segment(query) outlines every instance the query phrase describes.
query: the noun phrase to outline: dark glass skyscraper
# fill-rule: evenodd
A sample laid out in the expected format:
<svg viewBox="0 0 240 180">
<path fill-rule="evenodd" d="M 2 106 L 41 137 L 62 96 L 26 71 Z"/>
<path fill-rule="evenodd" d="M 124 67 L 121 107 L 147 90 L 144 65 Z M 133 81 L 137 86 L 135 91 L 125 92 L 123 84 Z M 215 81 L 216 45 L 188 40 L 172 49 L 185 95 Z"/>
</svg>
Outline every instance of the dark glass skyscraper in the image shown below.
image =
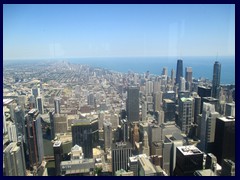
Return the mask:
<svg viewBox="0 0 240 180">
<path fill-rule="evenodd" d="M 219 98 L 220 84 L 221 69 L 221 65 L 217 60 L 214 64 L 213 74 L 212 87 L 212 97 L 213 97 L 218 99 Z"/>
<path fill-rule="evenodd" d="M 55 173 L 56 176 L 60 176 L 60 170 L 61 172 L 60 168 L 60 164 L 63 159 L 63 149 L 61 141 L 55 141 L 53 145 L 54 156 L 55 164 L 55 171 L 56 175 Z"/>
<path fill-rule="evenodd" d="M 91 120 L 89 119 L 83 119 L 79 120 L 74 120 L 72 124 L 72 144 L 73 146 L 77 144 L 83 148 L 84 157 L 87 158 L 93 158 L 93 153 L 92 149 L 96 146 L 98 141 L 99 141 L 98 130 L 98 120 L 96 119 Z"/>
<path fill-rule="evenodd" d="M 220 117 L 216 119 L 216 124 L 215 137 L 213 154 L 217 157 L 217 161 L 220 165 L 222 164 L 224 159 L 229 159 L 235 162 L 235 118 L 231 117 Z"/>
<path fill-rule="evenodd" d="M 126 109 L 127 111 L 127 119 L 129 123 L 135 121 L 139 121 L 139 88 L 135 86 L 130 86 L 129 88 L 128 86 L 127 95 Z"/>
<path fill-rule="evenodd" d="M 176 84 L 179 84 L 180 82 L 180 77 L 183 77 L 183 61 L 179 59 L 178 61 L 177 59 L 177 63 L 176 76 Z"/>
<path fill-rule="evenodd" d="M 29 162 L 30 168 L 33 168 L 34 166 L 39 167 L 41 164 L 44 156 L 43 145 L 42 129 L 41 124 L 41 118 L 37 109 L 31 109 L 25 117 L 26 136 L 28 150 Z"/>
</svg>

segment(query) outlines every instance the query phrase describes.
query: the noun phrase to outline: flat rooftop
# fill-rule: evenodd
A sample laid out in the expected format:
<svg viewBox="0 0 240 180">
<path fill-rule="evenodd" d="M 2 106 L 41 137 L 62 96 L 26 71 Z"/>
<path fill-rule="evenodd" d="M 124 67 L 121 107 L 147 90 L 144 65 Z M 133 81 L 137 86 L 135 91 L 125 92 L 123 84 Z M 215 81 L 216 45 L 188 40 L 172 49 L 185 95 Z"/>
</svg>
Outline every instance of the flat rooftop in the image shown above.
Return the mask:
<svg viewBox="0 0 240 180">
<path fill-rule="evenodd" d="M 176 148 L 179 149 L 182 154 L 185 155 L 189 155 L 202 154 L 202 152 L 196 147 L 192 145 L 188 146 L 180 146 Z"/>
</svg>

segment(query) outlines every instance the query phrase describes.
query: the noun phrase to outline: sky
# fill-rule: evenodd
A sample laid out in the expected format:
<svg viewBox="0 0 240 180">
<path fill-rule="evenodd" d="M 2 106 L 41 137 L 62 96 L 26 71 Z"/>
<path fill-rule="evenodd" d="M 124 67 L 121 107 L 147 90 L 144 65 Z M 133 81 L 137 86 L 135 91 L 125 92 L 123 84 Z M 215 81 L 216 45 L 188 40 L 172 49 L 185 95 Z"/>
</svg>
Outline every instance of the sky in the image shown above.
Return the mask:
<svg viewBox="0 0 240 180">
<path fill-rule="evenodd" d="M 44 5 L 10 4 L 3 4 L 3 59 L 27 59 L 50 58 L 111 57 L 129 57 L 168 56 L 177 56 L 181 57 L 188 56 L 235 56 L 235 5 L 221 4 L 192 5 L 182 4 L 177 5 L 171 4 L 146 5 L 142 4 L 130 5 L 86 5 L 54 5 L 48 4 Z"/>
</svg>

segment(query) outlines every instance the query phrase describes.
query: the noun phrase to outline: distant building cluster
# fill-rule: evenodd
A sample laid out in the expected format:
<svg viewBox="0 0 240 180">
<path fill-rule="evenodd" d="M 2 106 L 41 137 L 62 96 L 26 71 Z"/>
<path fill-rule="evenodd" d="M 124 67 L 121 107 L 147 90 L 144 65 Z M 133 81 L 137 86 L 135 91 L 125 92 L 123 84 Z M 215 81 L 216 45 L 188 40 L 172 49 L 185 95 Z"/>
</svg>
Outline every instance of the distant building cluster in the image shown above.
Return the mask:
<svg viewBox="0 0 240 180">
<path fill-rule="evenodd" d="M 176 70 L 172 69 L 169 77 L 167 66 L 159 70 L 159 75 L 152 74 L 148 71 L 142 74 L 132 72 L 124 73 L 77 64 L 71 64 L 65 61 L 53 62 L 47 64 L 39 63 L 38 68 L 31 64 L 10 64 L 4 66 L 3 87 L 3 175 L 8 176 L 140 176 L 235 176 L 235 85 L 227 85 L 221 84 L 221 62 L 215 62 L 213 66 L 213 76 L 212 81 L 205 79 L 194 79 L 194 70 L 190 67 L 184 67 L 184 60 L 177 60 Z"/>
</svg>

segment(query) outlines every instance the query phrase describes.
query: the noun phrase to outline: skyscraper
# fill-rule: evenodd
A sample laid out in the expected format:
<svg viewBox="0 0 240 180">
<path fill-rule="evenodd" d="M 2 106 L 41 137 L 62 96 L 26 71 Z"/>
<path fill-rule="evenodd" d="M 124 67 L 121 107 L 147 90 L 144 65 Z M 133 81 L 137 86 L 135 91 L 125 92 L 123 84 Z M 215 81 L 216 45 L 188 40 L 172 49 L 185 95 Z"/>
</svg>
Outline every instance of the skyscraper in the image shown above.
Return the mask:
<svg viewBox="0 0 240 180">
<path fill-rule="evenodd" d="M 119 170 L 123 169 L 126 170 L 128 169 L 129 159 L 132 155 L 132 145 L 128 142 L 120 142 L 112 144 L 112 172 L 114 175 L 116 171 Z"/>
<path fill-rule="evenodd" d="M 175 80 L 174 75 L 175 77 L 175 72 L 173 68 L 171 71 L 171 84 L 174 85 L 175 84 Z"/>
<path fill-rule="evenodd" d="M 19 135 L 21 134 L 24 138 L 24 143 L 25 141 L 25 127 L 24 116 L 24 112 L 22 108 L 20 107 L 22 106 L 17 106 L 14 111 L 15 119 L 15 123 L 17 131 L 18 136 Z"/>
<path fill-rule="evenodd" d="M 87 158 L 92 158 L 93 156 L 93 148 L 99 140 L 98 131 L 98 120 L 96 119 L 91 120 L 89 119 L 83 119 L 79 120 L 74 120 L 72 124 L 72 144 L 73 146 L 77 144 L 78 145 L 82 147 L 83 149 L 84 156 Z"/>
<path fill-rule="evenodd" d="M 60 164 L 63 159 L 63 149 L 61 141 L 55 141 L 53 145 L 54 156 L 55 164 L 55 172 L 56 176 L 60 176 L 61 171 L 60 168 Z"/>
<path fill-rule="evenodd" d="M 43 147 L 43 139 L 42 135 L 41 118 L 37 109 L 31 109 L 25 117 L 26 136 L 28 150 L 29 162 L 30 168 L 37 167 L 42 163 L 43 158 L 44 154 Z"/>
<path fill-rule="evenodd" d="M 183 61 L 179 59 L 178 61 L 177 59 L 177 63 L 176 76 L 176 84 L 179 84 L 180 82 L 180 77 L 183 77 Z"/>
<path fill-rule="evenodd" d="M 182 132 L 186 134 L 190 133 L 189 132 L 194 119 L 194 102 L 193 98 L 184 98 L 184 97 L 180 99 L 179 106 L 179 119 L 178 124 L 180 127 Z"/>
<path fill-rule="evenodd" d="M 37 108 L 40 114 L 43 114 L 44 112 L 43 104 L 43 100 L 42 97 L 37 97 L 36 100 L 37 104 Z"/>
<path fill-rule="evenodd" d="M 8 176 L 25 176 L 26 174 L 26 170 L 24 154 L 23 149 L 20 142 L 12 142 L 4 149 L 3 154 L 3 160 L 5 168 L 4 169 L 4 174 Z"/>
<path fill-rule="evenodd" d="M 220 87 L 220 83 L 221 69 L 221 65 L 217 60 L 214 64 L 213 73 L 212 88 L 212 97 L 216 98 L 217 100 L 219 97 Z"/>
<path fill-rule="evenodd" d="M 187 90 L 191 91 L 192 77 L 192 67 L 186 67 L 185 69 L 185 73 L 186 87 Z"/>
<path fill-rule="evenodd" d="M 184 77 L 180 77 L 179 90 L 181 92 L 183 92 L 187 89 L 185 87 L 186 81 Z"/>
<path fill-rule="evenodd" d="M 229 159 L 235 162 L 235 118 L 229 117 L 218 117 L 216 120 L 215 140 L 214 143 L 214 149 L 212 153 L 217 157 L 217 162 L 222 165 L 223 159 Z"/>
<path fill-rule="evenodd" d="M 129 88 L 128 86 L 127 95 L 126 107 L 127 113 L 127 119 L 130 124 L 130 122 L 139 121 L 139 88 L 135 86 L 130 86 Z"/>
<path fill-rule="evenodd" d="M 104 148 L 106 153 L 111 147 L 112 143 L 112 135 L 113 137 L 112 132 L 112 124 L 110 122 L 106 121 L 103 123 L 104 137 Z"/>
<path fill-rule="evenodd" d="M 163 67 L 162 74 L 162 75 L 166 75 L 167 77 L 168 74 L 167 67 Z"/>
<path fill-rule="evenodd" d="M 207 153 L 210 152 L 212 152 L 213 148 L 214 141 L 215 137 L 215 132 L 216 118 L 219 117 L 219 113 L 215 112 L 215 106 L 211 104 L 207 103 L 203 103 L 203 109 L 201 122 L 199 125 L 201 128 L 200 142 L 199 146 L 200 150 L 201 150 Z"/>
<path fill-rule="evenodd" d="M 60 111 L 61 102 L 61 98 L 58 97 L 54 99 L 54 104 L 55 112 L 56 114 L 60 114 L 61 110 Z"/>
<path fill-rule="evenodd" d="M 55 138 L 55 134 L 54 121 L 54 117 L 55 111 L 53 110 L 49 112 L 49 116 L 51 129 L 51 139 L 54 139 Z"/>
<path fill-rule="evenodd" d="M 199 149 L 192 145 L 188 146 L 183 146 L 177 147 L 176 156 L 176 167 L 174 171 L 174 175 L 181 176 L 193 176 L 193 173 L 197 170 L 202 170 L 203 168 L 203 151 L 202 153 Z"/>
<path fill-rule="evenodd" d="M 185 70 L 185 80 L 188 82 L 192 83 L 192 67 L 186 67 Z"/>
</svg>

